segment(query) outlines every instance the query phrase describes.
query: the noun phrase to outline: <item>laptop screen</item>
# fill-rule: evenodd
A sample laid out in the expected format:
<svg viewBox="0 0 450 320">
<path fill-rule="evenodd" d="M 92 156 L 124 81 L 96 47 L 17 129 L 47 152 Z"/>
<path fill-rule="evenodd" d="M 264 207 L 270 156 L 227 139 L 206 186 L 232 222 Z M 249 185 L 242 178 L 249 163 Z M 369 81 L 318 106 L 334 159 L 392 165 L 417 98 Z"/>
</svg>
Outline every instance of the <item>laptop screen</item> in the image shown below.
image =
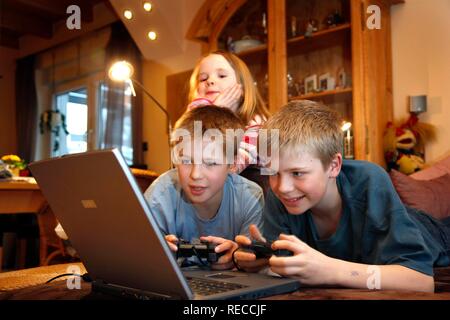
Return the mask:
<svg viewBox="0 0 450 320">
<path fill-rule="evenodd" d="M 70 155 L 32 163 L 30 168 L 51 208 L 62 225 L 73 245 L 77 250 L 84 265 L 93 279 L 116 285 L 138 289 L 183 299 L 192 298 L 192 293 L 176 263 L 175 259 L 149 210 L 141 191 L 120 153 L 117 149 L 111 149 Z"/>
</svg>

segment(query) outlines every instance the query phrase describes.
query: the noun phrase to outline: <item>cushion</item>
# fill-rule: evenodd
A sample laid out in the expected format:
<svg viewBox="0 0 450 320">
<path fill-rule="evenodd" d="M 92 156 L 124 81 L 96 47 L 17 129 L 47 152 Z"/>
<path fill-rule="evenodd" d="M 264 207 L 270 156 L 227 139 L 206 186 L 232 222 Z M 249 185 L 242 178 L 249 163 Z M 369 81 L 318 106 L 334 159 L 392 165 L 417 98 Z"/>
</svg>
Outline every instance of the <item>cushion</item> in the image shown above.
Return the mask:
<svg viewBox="0 0 450 320">
<path fill-rule="evenodd" d="M 450 175 L 446 174 L 434 179 L 428 180 L 417 180 L 395 170 L 391 170 L 390 175 L 392 182 L 404 204 L 411 207 L 424 211 L 437 219 L 442 219 L 450 216 Z"/>
<path fill-rule="evenodd" d="M 429 167 L 419 171 L 410 175 L 413 178 L 417 180 L 428 180 L 437 178 L 446 174 L 450 174 L 450 156 L 447 157 Z"/>
</svg>

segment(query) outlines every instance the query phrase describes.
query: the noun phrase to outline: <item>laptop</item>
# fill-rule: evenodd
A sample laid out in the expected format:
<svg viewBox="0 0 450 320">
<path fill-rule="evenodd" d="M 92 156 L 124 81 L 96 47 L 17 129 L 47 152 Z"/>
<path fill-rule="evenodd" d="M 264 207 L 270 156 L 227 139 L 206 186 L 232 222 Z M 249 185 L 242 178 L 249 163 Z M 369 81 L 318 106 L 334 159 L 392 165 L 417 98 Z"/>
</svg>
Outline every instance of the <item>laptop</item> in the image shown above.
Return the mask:
<svg viewBox="0 0 450 320">
<path fill-rule="evenodd" d="M 66 232 L 72 244 L 77 251 L 93 282 L 93 291 L 141 299 L 252 299 L 294 291 L 299 288 L 299 282 L 293 279 L 273 277 L 267 275 L 232 271 L 216 271 L 198 267 L 180 268 L 177 263 L 175 255 L 170 249 L 151 212 L 137 183 L 118 149 L 110 149 L 69 155 L 33 163 L 28 166 L 54 213 Z"/>
</svg>

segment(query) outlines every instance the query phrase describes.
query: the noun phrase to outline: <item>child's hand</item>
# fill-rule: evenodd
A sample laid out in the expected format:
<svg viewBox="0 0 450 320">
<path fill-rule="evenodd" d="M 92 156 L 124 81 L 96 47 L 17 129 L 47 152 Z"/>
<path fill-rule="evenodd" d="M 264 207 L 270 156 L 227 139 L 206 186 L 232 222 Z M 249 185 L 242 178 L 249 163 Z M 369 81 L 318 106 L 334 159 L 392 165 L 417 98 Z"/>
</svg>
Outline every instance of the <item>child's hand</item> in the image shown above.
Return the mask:
<svg viewBox="0 0 450 320">
<path fill-rule="evenodd" d="M 269 260 L 265 258 L 263 259 L 256 259 L 255 254 L 238 250 L 235 252 L 234 257 L 239 268 L 244 270 L 248 272 L 257 272 L 267 266 Z M 266 242 L 265 238 L 261 234 L 257 226 L 252 224 L 249 228 L 250 234 L 252 239 L 263 242 Z M 252 242 L 248 237 L 241 235 L 237 235 L 235 240 L 238 244 L 242 246 L 246 245 L 250 245 Z"/>
<path fill-rule="evenodd" d="M 271 270 L 276 273 L 285 276 L 293 276 L 298 277 L 301 283 L 310 285 L 331 284 L 334 274 L 336 273 L 335 260 L 310 247 L 305 243 L 298 239 L 297 236 L 281 234 L 278 240 L 272 244 L 272 249 L 286 249 L 293 252 L 293 256 L 287 257 L 280 257 L 272 256 L 269 260 Z"/>
<path fill-rule="evenodd" d="M 165 236 L 165 240 L 166 240 L 170 248 L 173 252 L 176 252 L 178 248 L 177 246 L 178 240 L 178 239 L 175 235 L 171 234 Z"/>
<path fill-rule="evenodd" d="M 237 112 L 239 108 L 241 100 L 242 94 L 242 87 L 240 84 L 236 84 L 226 89 L 218 95 L 214 101 L 214 104 L 218 106 L 227 108 L 234 112 Z"/>
<path fill-rule="evenodd" d="M 233 267 L 232 254 L 234 250 L 238 248 L 238 245 L 233 241 L 219 237 L 211 236 L 204 237 L 200 237 L 200 240 L 205 241 L 216 244 L 215 251 L 217 253 L 224 252 L 224 255 L 221 256 L 217 262 L 212 264 L 211 267 L 212 269 L 219 270 L 231 269 Z"/>
</svg>

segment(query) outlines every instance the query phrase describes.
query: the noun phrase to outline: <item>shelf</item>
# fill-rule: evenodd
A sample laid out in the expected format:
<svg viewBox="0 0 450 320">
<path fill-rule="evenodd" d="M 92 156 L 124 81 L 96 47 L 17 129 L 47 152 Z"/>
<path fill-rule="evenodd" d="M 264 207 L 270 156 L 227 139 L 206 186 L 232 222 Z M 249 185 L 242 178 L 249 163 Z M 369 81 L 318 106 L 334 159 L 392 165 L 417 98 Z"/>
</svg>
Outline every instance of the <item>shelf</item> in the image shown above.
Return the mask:
<svg viewBox="0 0 450 320">
<path fill-rule="evenodd" d="M 236 53 L 236 55 L 242 58 L 247 56 L 250 55 L 261 53 L 266 53 L 267 51 L 267 44 L 263 44 L 254 47 L 250 49 L 245 50 L 238 53 Z"/>
<path fill-rule="evenodd" d="M 306 40 L 318 38 L 334 33 L 347 30 L 350 30 L 351 26 L 351 24 L 349 23 L 345 23 L 336 27 L 324 30 L 316 31 L 318 32 L 313 33 L 311 37 L 300 36 L 293 38 L 288 39 L 287 42 L 288 44 L 297 43 L 302 41 L 306 41 Z"/>
<path fill-rule="evenodd" d="M 349 94 L 352 92 L 352 88 L 343 88 L 345 89 L 341 89 L 329 90 L 316 93 L 312 93 L 299 96 L 297 96 L 289 98 L 289 100 L 308 100 L 313 99 L 324 98 L 334 96 Z"/>
</svg>

